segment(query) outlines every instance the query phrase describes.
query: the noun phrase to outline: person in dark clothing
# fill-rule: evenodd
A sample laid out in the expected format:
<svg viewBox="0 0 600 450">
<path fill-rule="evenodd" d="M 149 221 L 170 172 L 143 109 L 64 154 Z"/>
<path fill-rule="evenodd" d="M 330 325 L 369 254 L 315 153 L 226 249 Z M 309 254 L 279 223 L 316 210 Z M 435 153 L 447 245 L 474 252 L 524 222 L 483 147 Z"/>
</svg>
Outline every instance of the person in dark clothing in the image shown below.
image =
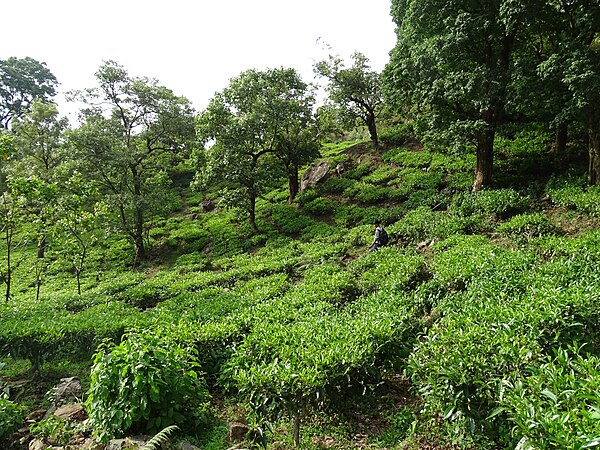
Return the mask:
<svg viewBox="0 0 600 450">
<path fill-rule="evenodd" d="M 370 252 L 374 252 L 380 247 L 387 244 L 387 233 L 384 229 L 379 220 L 376 220 L 374 223 L 375 230 L 374 234 L 374 238 L 372 243 L 369 249 Z"/>
</svg>

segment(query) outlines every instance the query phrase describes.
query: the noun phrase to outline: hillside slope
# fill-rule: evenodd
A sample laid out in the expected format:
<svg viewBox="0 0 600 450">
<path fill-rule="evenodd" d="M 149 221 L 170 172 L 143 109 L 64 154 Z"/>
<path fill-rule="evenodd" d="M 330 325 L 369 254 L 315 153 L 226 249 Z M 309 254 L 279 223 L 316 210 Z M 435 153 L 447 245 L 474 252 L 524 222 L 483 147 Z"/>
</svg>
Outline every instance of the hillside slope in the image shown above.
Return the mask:
<svg viewBox="0 0 600 450">
<path fill-rule="evenodd" d="M 495 188 L 471 193 L 473 156 L 428 152 L 412 141 L 407 145 L 376 152 L 363 143 L 325 147 L 322 156 L 331 168 L 329 175 L 287 205 L 285 189 L 275 190 L 257 204 L 258 236 L 235 211 L 219 210 L 217 192 L 203 196 L 185 191 L 183 212 L 157 222 L 150 235 L 155 260 L 139 271 L 128 270 L 122 243 L 110 241 L 95 250 L 96 272 L 90 271 L 81 296 L 75 295 L 71 276 L 59 268 L 49 275 L 41 301 L 35 302 L 33 288 L 24 284 L 14 303 L 0 305 L 0 341 L 3 353 L 0 384 L 11 389 L 11 399 L 30 413 L 39 407 L 44 393 L 62 376 L 80 375 L 85 385 L 89 423 L 85 426 L 54 425 L 40 420 L 33 433 L 49 444 L 72 442 L 91 433 L 99 440 L 135 433 L 153 434 L 174 423 L 200 448 L 221 449 L 258 442 L 271 449 L 306 448 L 446 449 L 579 448 L 593 446 L 600 433 L 598 421 L 600 370 L 598 331 L 600 279 L 600 190 L 587 186 L 577 153 L 554 155 L 534 147 L 527 152 L 498 152 Z M 391 245 L 369 254 L 374 219 L 382 220 L 391 237 Z M 241 423 L 247 432 L 242 443 L 231 442 L 226 424 Z M 3 437 L 7 447 L 26 448 L 23 432 Z M 17 382 L 32 373 L 35 380 L 17 389 Z M 208 198 L 217 202 L 215 210 L 201 206 Z M 90 379 L 90 358 L 95 352 L 95 361 Z M 105 338 L 113 342 L 96 349 Z"/>
</svg>

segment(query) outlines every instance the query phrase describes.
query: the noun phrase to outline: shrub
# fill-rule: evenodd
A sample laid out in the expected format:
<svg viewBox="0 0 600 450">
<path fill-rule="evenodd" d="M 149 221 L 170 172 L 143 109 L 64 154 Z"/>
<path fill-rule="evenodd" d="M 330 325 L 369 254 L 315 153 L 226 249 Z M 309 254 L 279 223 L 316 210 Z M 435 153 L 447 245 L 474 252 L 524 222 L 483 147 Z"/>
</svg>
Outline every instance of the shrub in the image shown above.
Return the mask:
<svg viewBox="0 0 600 450">
<path fill-rule="evenodd" d="M 378 137 L 381 143 L 387 146 L 398 146 L 402 145 L 411 137 L 413 133 L 413 129 L 412 124 L 397 124 L 386 128 L 379 132 Z"/>
<path fill-rule="evenodd" d="M 451 216 L 442 212 L 432 211 L 428 206 L 421 206 L 410 211 L 400 220 L 393 225 L 388 227 L 388 231 L 393 235 L 410 242 L 418 242 L 428 240 L 440 240 L 467 230 L 468 220 Z"/>
<path fill-rule="evenodd" d="M 339 230 L 335 227 L 323 222 L 317 222 L 301 231 L 301 239 L 305 241 L 309 241 L 314 239 L 318 239 L 324 237 L 334 236 L 339 234 Z"/>
<path fill-rule="evenodd" d="M 343 173 L 342 177 L 346 179 L 352 179 L 357 180 L 362 178 L 368 174 L 371 170 L 371 164 L 368 162 L 359 164 L 359 165 L 353 169 L 348 170 Z"/>
<path fill-rule="evenodd" d="M 346 178 L 329 178 L 323 183 L 318 186 L 318 192 L 322 194 L 327 194 L 325 193 L 334 194 L 341 194 L 347 189 L 353 186 L 357 181 Z"/>
<path fill-rule="evenodd" d="M 366 216 L 366 209 L 360 207 L 356 205 L 343 205 L 338 208 L 335 214 L 334 219 L 337 225 L 346 227 L 353 226 L 357 224 L 362 222 Z"/>
<path fill-rule="evenodd" d="M 354 386 L 366 388 L 369 384 L 376 384 L 379 366 L 378 361 L 382 352 L 404 353 L 413 343 L 406 330 L 412 330 L 403 299 L 378 296 L 371 296 L 342 310 L 329 308 L 321 303 L 294 297 L 296 306 L 303 305 L 302 309 L 290 310 L 282 318 L 286 320 L 273 320 L 267 313 L 279 314 L 280 306 L 290 309 L 290 302 L 280 303 L 269 311 L 262 309 L 254 328 L 236 348 L 231 358 L 225 365 L 222 378 L 225 383 L 237 388 L 260 424 L 287 414 L 294 419 L 294 437 L 299 437 L 301 418 L 309 407 L 319 407 L 332 397 L 342 395 Z"/>
<path fill-rule="evenodd" d="M 304 204 L 304 209 L 308 212 L 314 215 L 318 216 L 322 216 L 327 215 L 333 213 L 336 209 L 338 207 L 339 203 L 334 200 L 328 198 L 318 197 Z"/>
<path fill-rule="evenodd" d="M 436 172 L 447 173 L 453 175 L 464 174 L 470 178 L 470 184 L 472 184 L 473 168 L 476 163 L 475 155 L 465 154 L 461 155 L 457 155 L 442 153 L 433 153 L 430 165 L 429 167 L 431 171 Z"/>
<path fill-rule="evenodd" d="M 524 130 L 517 133 L 513 139 L 510 139 L 497 134 L 495 139 L 494 146 L 495 150 L 497 149 L 498 153 L 504 153 L 515 156 L 528 156 L 530 155 L 539 156 L 548 149 L 548 145 L 552 140 L 548 132 L 537 130 Z"/>
<path fill-rule="evenodd" d="M 23 408 L 11 401 L 2 393 L 0 396 L 0 438 L 8 435 L 16 431 L 22 424 L 24 420 L 23 415 Z"/>
<path fill-rule="evenodd" d="M 361 286 L 365 291 L 386 290 L 395 290 L 404 288 L 420 273 L 423 262 L 422 256 L 412 252 L 402 250 L 396 247 L 389 246 L 380 248 L 375 252 L 369 253 L 353 261 L 350 266 L 350 270 L 358 277 Z"/>
<path fill-rule="evenodd" d="M 353 300 L 358 294 L 359 290 L 354 276 L 337 265 L 333 264 L 325 264 L 312 267 L 305 272 L 303 281 L 293 289 L 288 292 L 288 295 L 295 296 L 299 296 L 304 299 L 309 299 L 329 302 L 335 304 L 343 304 Z"/>
<path fill-rule="evenodd" d="M 431 153 L 424 151 L 416 151 L 404 148 L 396 148 L 386 152 L 382 156 L 382 160 L 385 162 L 394 163 L 404 167 L 423 168 L 429 166 L 432 157 Z"/>
<path fill-rule="evenodd" d="M 389 190 L 388 188 L 381 186 L 377 186 L 360 181 L 344 191 L 343 195 L 353 200 L 365 203 L 374 204 L 379 203 L 387 199 Z"/>
<path fill-rule="evenodd" d="M 590 186 L 586 188 L 581 188 L 574 186 L 569 186 L 564 188 L 552 189 L 548 189 L 547 192 L 552 201 L 556 204 L 560 206 L 576 209 L 586 213 L 594 217 L 600 217 L 600 186 Z"/>
<path fill-rule="evenodd" d="M 377 169 L 368 175 L 362 178 L 362 181 L 369 183 L 376 184 L 381 184 L 386 183 L 391 180 L 398 176 L 398 169 L 392 167 L 388 167 L 382 166 Z"/>
<path fill-rule="evenodd" d="M 195 350 L 179 343 L 170 337 L 145 332 L 141 333 L 129 333 L 117 347 L 106 342 L 100 345 L 94 357 L 91 375 L 91 382 L 86 405 L 95 437 L 103 442 L 112 437 L 128 432 L 142 432 L 155 433 L 170 425 L 195 425 L 201 420 L 208 394 L 205 384 L 198 374 L 199 366 Z"/>
<path fill-rule="evenodd" d="M 581 353 L 579 349 L 560 349 L 554 357 L 550 358 L 538 368 L 533 368 L 531 376 L 516 373 L 504 380 L 500 400 L 500 407 L 497 411 L 505 412 L 513 426 L 513 435 L 520 448 L 556 448 L 571 450 L 597 447 L 600 439 L 600 360 L 597 356 Z"/>
<path fill-rule="evenodd" d="M 412 189 L 437 189 L 441 182 L 443 175 L 439 173 L 426 171 L 416 168 L 410 167 L 405 169 L 404 169 L 399 173 L 399 177 L 403 185 L 405 185 Z"/>
<path fill-rule="evenodd" d="M 299 233 L 304 229 L 312 225 L 316 222 L 311 218 L 303 214 L 296 206 L 284 204 L 279 204 L 277 205 L 273 205 L 270 209 L 271 220 L 272 220 L 275 227 L 285 234 L 294 234 Z"/>
<path fill-rule="evenodd" d="M 484 214 L 494 216 L 501 219 L 507 218 L 513 215 L 521 213 L 530 205 L 530 199 L 523 196 L 513 189 L 499 189 L 495 190 L 483 190 L 476 192 L 471 192 L 459 193 L 455 195 L 449 207 L 450 212 L 464 216 L 478 214 Z"/>
<path fill-rule="evenodd" d="M 296 195 L 295 200 L 295 201 L 298 205 L 303 206 L 319 197 L 319 194 L 315 188 L 311 188 L 304 190 Z"/>
<path fill-rule="evenodd" d="M 499 225 L 496 229 L 499 233 L 512 237 L 518 240 L 527 239 L 557 233 L 555 228 L 546 216 L 540 213 L 534 213 L 532 214 L 522 214 L 514 216 L 507 221 Z"/>
<path fill-rule="evenodd" d="M 597 352 L 598 335 L 595 324 L 598 320 L 598 298 L 592 294 L 600 283 L 595 269 L 590 268 L 598 256 L 581 252 L 557 259 L 552 264 L 561 266 L 549 271 L 548 263 L 538 266 L 536 256 L 526 252 L 512 251 L 481 241 L 479 237 L 449 239 L 437 246 L 433 267 L 434 279 L 446 286 L 443 297 L 434 308 L 435 314 L 442 318 L 431 326 L 427 338 L 422 340 L 411 356 L 407 370 L 414 384 L 424 396 L 426 411 L 458 422 L 466 420 L 505 441 L 512 425 L 499 409 L 502 382 L 517 374 L 527 377 L 549 357 L 561 349 L 573 344 Z M 521 410 L 531 419 L 526 425 L 531 426 L 538 417 L 537 413 Z M 578 279 L 573 278 L 578 269 L 583 269 Z M 562 427 L 561 422 L 555 421 L 556 431 Z M 454 290 L 453 286 L 463 288 L 459 293 Z M 537 448 L 555 448 L 552 444 Z M 594 245 L 588 238 L 587 245 Z"/>
</svg>

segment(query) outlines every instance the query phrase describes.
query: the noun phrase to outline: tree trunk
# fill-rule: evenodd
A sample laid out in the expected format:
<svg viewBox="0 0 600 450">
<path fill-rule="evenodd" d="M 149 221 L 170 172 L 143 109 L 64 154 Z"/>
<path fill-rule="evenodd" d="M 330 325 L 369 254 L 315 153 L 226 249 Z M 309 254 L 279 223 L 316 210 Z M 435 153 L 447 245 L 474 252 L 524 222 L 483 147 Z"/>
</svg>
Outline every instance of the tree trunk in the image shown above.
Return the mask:
<svg viewBox="0 0 600 450">
<path fill-rule="evenodd" d="M 367 116 L 366 118 L 366 122 L 367 126 L 370 136 L 370 138 L 373 144 L 374 148 L 378 149 L 379 148 L 379 144 L 377 131 L 375 115 L 374 112 L 370 112 Z"/>
<path fill-rule="evenodd" d="M 256 223 L 256 193 L 254 187 L 250 188 L 249 189 L 249 222 L 254 234 L 259 234 L 259 230 Z"/>
<path fill-rule="evenodd" d="M 297 165 L 293 165 L 290 167 L 288 167 L 288 184 L 289 192 L 288 203 L 292 203 L 299 191 L 299 171 Z"/>
<path fill-rule="evenodd" d="M 46 239 L 46 235 L 43 235 L 39 241 L 38 243 L 37 252 L 37 257 L 39 258 L 43 258 L 45 257 Z"/>
<path fill-rule="evenodd" d="M 589 138 L 588 147 L 589 158 L 588 179 L 589 183 L 593 185 L 600 185 L 600 110 L 598 111 L 593 111 L 589 114 L 588 125 L 588 140 Z"/>
<path fill-rule="evenodd" d="M 7 303 L 10 300 L 11 290 L 11 281 L 12 276 L 11 259 L 12 232 L 10 225 L 6 225 L 5 234 L 5 239 L 7 247 L 7 255 L 6 257 L 7 265 L 5 281 L 6 284 L 5 299 Z"/>
<path fill-rule="evenodd" d="M 293 418 L 292 431 L 293 435 L 293 439 L 294 447 L 298 449 L 300 442 L 300 428 L 301 422 L 300 411 L 298 410 L 294 412 Z"/>
<path fill-rule="evenodd" d="M 475 174 L 473 187 L 473 191 L 478 191 L 490 185 L 492 180 L 493 166 L 493 147 L 495 132 L 496 131 L 492 128 L 481 133 L 477 141 L 476 157 L 477 157 Z"/>
<path fill-rule="evenodd" d="M 81 272 L 77 267 L 75 270 L 76 274 L 77 290 L 78 295 L 80 296 L 81 294 Z"/>
<path fill-rule="evenodd" d="M 141 260 L 145 259 L 146 255 L 143 234 L 144 217 L 143 213 L 141 187 L 141 180 L 136 167 L 132 165 L 131 170 L 133 178 L 133 193 L 135 204 L 134 242 L 136 253 L 136 263 Z"/>
<path fill-rule="evenodd" d="M 557 125 L 555 132 L 555 140 L 553 148 L 553 151 L 560 154 L 565 152 L 568 138 L 568 126 L 565 122 Z"/>
</svg>

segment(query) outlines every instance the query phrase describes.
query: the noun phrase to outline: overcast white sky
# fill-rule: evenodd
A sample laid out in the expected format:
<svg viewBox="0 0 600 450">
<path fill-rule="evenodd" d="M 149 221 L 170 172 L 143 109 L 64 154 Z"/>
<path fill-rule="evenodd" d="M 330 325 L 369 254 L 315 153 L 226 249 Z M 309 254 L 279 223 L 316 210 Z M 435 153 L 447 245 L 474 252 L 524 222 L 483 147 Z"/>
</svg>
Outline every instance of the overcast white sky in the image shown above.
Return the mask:
<svg viewBox="0 0 600 450">
<path fill-rule="evenodd" d="M 281 67 L 295 67 L 307 83 L 313 81 L 312 63 L 328 56 L 318 38 L 332 47 L 331 52 L 347 59 L 353 51 L 359 51 L 367 56 L 375 70 L 382 70 L 395 43 L 394 26 L 389 13 L 391 0 L 170 0 L 20 0 L 2 3 L 2 41 L 0 59 L 29 56 L 46 64 L 61 84 L 60 92 L 95 86 L 94 73 L 104 60 L 112 59 L 124 66 L 131 75 L 157 78 L 161 84 L 190 99 L 197 109 L 201 110 L 215 93 L 228 85 L 229 79 L 248 69 L 263 69 Z"/>
</svg>

